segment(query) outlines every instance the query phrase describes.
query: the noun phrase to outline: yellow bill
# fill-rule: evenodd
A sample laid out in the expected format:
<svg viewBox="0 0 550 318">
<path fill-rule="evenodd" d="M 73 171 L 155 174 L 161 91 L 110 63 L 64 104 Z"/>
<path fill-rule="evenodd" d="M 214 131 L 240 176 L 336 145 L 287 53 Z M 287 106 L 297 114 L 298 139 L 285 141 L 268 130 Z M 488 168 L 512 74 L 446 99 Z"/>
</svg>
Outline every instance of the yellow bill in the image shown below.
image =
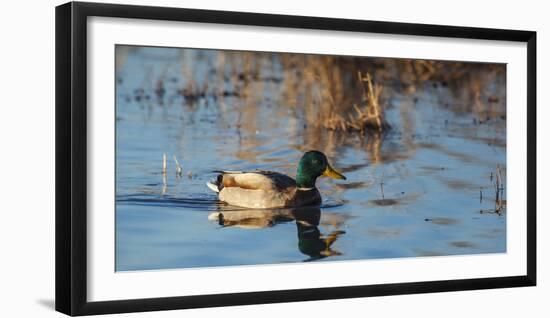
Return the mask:
<svg viewBox="0 0 550 318">
<path fill-rule="evenodd" d="M 323 171 L 323 175 L 329 177 L 336 179 L 341 179 L 346 180 L 346 177 L 332 168 L 329 163 L 327 166 L 325 170 Z"/>
</svg>

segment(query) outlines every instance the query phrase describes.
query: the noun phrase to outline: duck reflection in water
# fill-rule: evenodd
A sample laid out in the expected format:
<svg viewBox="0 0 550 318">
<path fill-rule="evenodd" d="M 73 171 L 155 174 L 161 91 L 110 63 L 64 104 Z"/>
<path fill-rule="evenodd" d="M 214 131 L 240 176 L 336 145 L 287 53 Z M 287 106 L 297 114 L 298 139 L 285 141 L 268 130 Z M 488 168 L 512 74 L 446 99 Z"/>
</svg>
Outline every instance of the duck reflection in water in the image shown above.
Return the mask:
<svg viewBox="0 0 550 318">
<path fill-rule="evenodd" d="M 258 229 L 271 227 L 281 223 L 296 221 L 298 241 L 298 249 L 303 254 L 310 257 L 303 261 L 312 261 L 332 256 L 342 255 L 342 253 L 332 248 L 339 236 L 346 232 L 338 229 L 346 221 L 347 217 L 343 215 L 332 213 L 321 213 L 320 207 L 303 207 L 292 209 L 262 210 L 245 209 L 233 210 L 221 210 L 210 214 L 208 218 L 213 221 L 217 221 L 220 225 L 227 227 L 231 226 L 246 229 Z M 330 226 L 337 229 L 325 234 L 321 233 L 318 225 Z"/>
</svg>

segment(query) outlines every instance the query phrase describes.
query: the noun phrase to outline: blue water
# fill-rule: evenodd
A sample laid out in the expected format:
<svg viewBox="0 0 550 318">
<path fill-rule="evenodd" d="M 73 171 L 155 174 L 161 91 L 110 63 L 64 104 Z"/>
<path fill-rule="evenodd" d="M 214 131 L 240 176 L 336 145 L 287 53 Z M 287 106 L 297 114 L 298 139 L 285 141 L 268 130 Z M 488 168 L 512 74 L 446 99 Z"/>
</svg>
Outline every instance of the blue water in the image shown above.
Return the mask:
<svg viewBox="0 0 550 318">
<path fill-rule="evenodd" d="M 243 83 L 233 69 L 246 69 L 246 65 L 231 64 L 215 51 L 122 47 L 117 48 L 116 145 L 116 271 L 343 260 L 506 252 L 506 208 L 495 214 L 495 193 L 492 182 L 497 164 L 506 172 L 506 116 L 488 116 L 463 105 L 470 102 L 446 86 L 418 85 L 414 92 L 404 93 L 388 87 L 386 116 L 393 129 L 383 135 L 332 132 L 312 126 L 303 115 L 309 99 L 299 97 L 291 108 L 285 95 L 285 71 L 277 55 L 265 54 L 254 59 L 253 69 L 259 70 L 259 76 Z M 346 175 L 348 181 L 321 179 L 316 182 L 324 200 L 322 207 L 297 210 L 247 210 L 220 204 L 204 183 L 215 176 L 214 170 L 276 170 L 293 176 L 303 151 L 317 149 L 326 153 L 335 168 Z M 167 155 L 167 174 L 162 174 L 162 155 Z M 182 167 L 182 174 L 177 176 L 174 154 Z M 498 82 L 485 86 L 490 89 L 498 88 Z M 505 107 L 502 101 L 490 107 Z"/>
</svg>

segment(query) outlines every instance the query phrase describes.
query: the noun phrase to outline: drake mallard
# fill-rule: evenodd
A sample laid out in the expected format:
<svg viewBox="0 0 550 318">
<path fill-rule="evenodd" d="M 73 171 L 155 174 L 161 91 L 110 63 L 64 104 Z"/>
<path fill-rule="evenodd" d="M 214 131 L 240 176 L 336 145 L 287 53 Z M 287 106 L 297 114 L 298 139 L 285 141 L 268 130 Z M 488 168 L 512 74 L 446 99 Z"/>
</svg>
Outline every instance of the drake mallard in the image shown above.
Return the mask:
<svg viewBox="0 0 550 318">
<path fill-rule="evenodd" d="M 277 208 L 321 205 L 322 200 L 321 196 L 315 185 L 316 179 L 321 176 L 327 176 L 333 178 L 346 180 L 345 176 L 333 169 L 325 155 L 319 151 L 307 151 L 302 157 L 297 168 L 296 180 L 279 172 L 265 171 L 244 172 L 240 171 L 221 171 L 215 181 L 208 182 L 207 186 L 218 194 L 219 200 L 235 206 L 250 208 Z"/>
</svg>

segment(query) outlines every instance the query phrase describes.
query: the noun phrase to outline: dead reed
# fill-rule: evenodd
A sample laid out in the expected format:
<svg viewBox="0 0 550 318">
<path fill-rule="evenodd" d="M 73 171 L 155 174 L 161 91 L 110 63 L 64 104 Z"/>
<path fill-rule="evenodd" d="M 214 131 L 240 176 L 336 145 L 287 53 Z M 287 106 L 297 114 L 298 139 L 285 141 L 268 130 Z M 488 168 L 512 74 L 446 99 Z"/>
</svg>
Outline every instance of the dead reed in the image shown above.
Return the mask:
<svg viewBox="0 0 550 318">
<path fill-rule="evenodd" d="M 504 198 L 504 187 L 503 174 L 501 166 L 497 164 L 495 172 L 490 172 L 490 180 L 495 194 L 494 201 L 494 209 L 480 210 L 480 213 L 492 213 L 496 214 L 501 215 L 503 211 L 506 206 L 506 201 Z M 481 188 L 480 189 L 480 203 L 482 202 L 483 196 Z"/>
<path fill-rule="evenodd" d="M 181 177 L 183 171 L 182 167 L 179 162 L 176 156 L 177 155 L 173 155 L 173 159 L 176 165 L 176 175 L 177 177 Z"/>
<path fill-rule="evenodd" d="M 368 72 L 364 77 L 361 71 L 357 71 L 358 80 L 361 84 L 363 90 L 362 97 L 362 105 L 361 107 L 354 103 L 353 108 L 354 112 L 347 113 L 347 115 L 341 114 L 340 110 L 333 107 L 328 115 L 323 122 L 324 127 L 331 130 L 350 131 L 357 131 L 362 133 L 366 131 L 371 131 L 382 132 L 390 127 L 384 117 L 384 109 L 380 100 L 380 95 L 382 91 L 382 86 L 372 83 L 372 77 Z"/>
<path fill-rule="evenodd" d="M 167 160 L 166 153 L 163 153 L 162 160 L 162 174 L 165 175 L 166 175 L 167 167 Z"/>
<path fill-rule="evenodd" d="M 505 204 L 503 199 L 504 193 L 504 188 L 502 176 L 502 170 L 500 166 L 501 165 L 497 165 L 494 178 L 493 179 L 493 185 L 495 193 L 495 212 L 499 214 L 502 210 Z"/>
</svg>

